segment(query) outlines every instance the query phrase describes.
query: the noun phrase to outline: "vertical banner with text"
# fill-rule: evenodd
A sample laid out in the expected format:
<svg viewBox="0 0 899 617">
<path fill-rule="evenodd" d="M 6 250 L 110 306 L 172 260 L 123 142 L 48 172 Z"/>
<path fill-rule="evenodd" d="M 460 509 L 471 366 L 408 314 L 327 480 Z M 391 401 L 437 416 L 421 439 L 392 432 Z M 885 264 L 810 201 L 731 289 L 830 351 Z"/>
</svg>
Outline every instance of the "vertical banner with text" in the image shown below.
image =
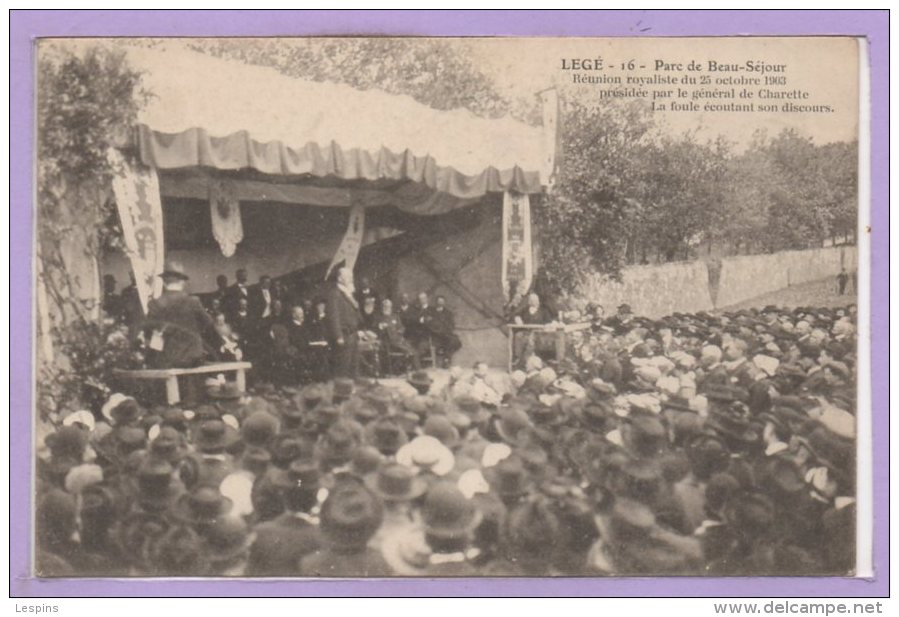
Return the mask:
<svg viewBox="0 0 899 617">
<path fill-rule="evenodd" d="M 363 207 L 358 205 L 351 208 L 346 232 L 337 251 L 331 261 L 325 275 L 325 279 L 328 279 L 334 267 L 343 262 L 352 270 L 354 268 L 356 260 L 362 244 L 365 225 L 365 211 Z"/>
<path fill-rule="evenodd" d="M 118 151 L 111 150 L 109 157 L 115 171 L 112 182 L 113 190 L 122 227 L 125 249 L 130 260 L 140 300 L 145 313 L 149 300 L 161 294 L 162 283 L 158 276 L 163 270 L 164 254 L 163 217 L 158 177 L 153 167 L 139 167 L 125 160 Z"/>
<path fill-rule="evenodd" d="M 502 229 L 503 233 L 502 254 L 502 269 L 501 278 L 504 292 L 508 300 L 514 287 L 519 293 L 525 293 L 531 285 L 533 276 L 533 256 L 529 195 L 506 192 L 503 199 L 503 208 Z"/>
</svg>

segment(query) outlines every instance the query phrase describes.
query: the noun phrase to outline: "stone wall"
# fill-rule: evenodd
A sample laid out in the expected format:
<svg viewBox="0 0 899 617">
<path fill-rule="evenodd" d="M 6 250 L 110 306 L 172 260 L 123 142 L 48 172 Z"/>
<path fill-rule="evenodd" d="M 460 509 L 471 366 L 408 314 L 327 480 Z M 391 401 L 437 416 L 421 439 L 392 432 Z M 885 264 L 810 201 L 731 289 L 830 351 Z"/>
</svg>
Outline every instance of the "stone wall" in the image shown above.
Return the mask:
<svg viewBox="0 0 899 617">
<path fill-rule="evenodd" d="M 710 269 L 713 265 L 702 261 L 628 267 L 623 270 L 621 283 L 598 277 L 586 285 L 581 295 L 586 300 L 601 303 L 610 315 L 620 303 L 628 303 L 636 314 L 655 318 L 676 312 L 693 312 L 731 305 L 794 285 L 837 275 L 843 264 L 850 273 L 857 266 L 857 252 L 855 247 L 849 246 L 796 251 L 788 251 L 772 254 L 727 257 L 720 260 L 720 269 L 715 290 L 710 283 Z"/>
</svg>

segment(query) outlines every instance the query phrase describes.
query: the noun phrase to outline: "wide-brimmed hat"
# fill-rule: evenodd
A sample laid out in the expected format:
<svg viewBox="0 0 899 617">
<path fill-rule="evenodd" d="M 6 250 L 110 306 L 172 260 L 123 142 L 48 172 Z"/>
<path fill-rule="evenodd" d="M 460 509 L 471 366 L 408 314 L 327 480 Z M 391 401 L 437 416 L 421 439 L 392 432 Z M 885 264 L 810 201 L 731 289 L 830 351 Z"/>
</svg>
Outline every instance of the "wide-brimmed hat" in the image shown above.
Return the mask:
<svg viewBox="0 0 899 617">
<path fill-rule="evenodd" d="M 413 472 L 409 467 L 396 463 L 389 463 L 380 467 L 376 472 L 365 477 L 365 482 L 368 487 L 383 500 L 390 502 L 410 501 L 419 497 L 427 490 L 427 483 Z"/>
<path fill-rule="evenodd" d="M 760 432 L 756 426 L 745 417 L 731 410 L 723 410 L 719 411 L 713 411 L 706 420 L 705 426 L 721 435 L 725 436 L 745 444 L 749 444 L 758 442 L 761 436 Z"/>
<path fill-rule="evenodd" d="M 351 458 L 352 453 L 358 444 L 356 431 L 345 421 L 337 421 L 328 428 L 316 445 L 316 454 L 318 459 L 329 465 L 341 465 L 347 463 Z"/>
<path fill-rule="evenodd" d="M 434 437 L 422 434 L 400 448 L 396 454 L 397 462 L 408 467 L 426 471 L 438 476 L 444 476 L 452 470 L 455 464 L 455 458 L 451 450 Z"/>
<path fill-rule="evenodd" d="M 122 393 L 117 392 L 111 395 L 102 406 L 101 410 L 101 414 L 108 422 L 113 423 L 113 419 L 111 413 L 114 408 L 127 399 L 134 399 Z"/>
<path fill-rule="evenodd" d="M 151 456 L 164 459 L 173 465 L 182 459 L 188 453 L 184 443 L 184 437 L 174 428 L 170 426 L 161 426 L 158 430 L 150 443 L 149 452 Z"/>
<path fill-rule="evenodd" d="M 256 474 L 263 472 L 272 461 L 272 456 L 269 450 L 265 448 L 256 446 L 248 446 L 244 451 L 242 459 L 244 468 Z"/>
<path fill-rule="evenodd" d="M 433 383 L 433 379 L 424 371 L 415 371 L 407 379 L 408 383 L 414 387 L 430 387 Z"/>
<path fill-rule="evenodd" d="M 213 564 L 230 562 L 247 552 L 255 539 L 255 535 L 241 516 L 226 516 L 218 519 L 204 530 L 202 549 L 207 559 Z"/>
<path fill-rule="evenodd" d="M 741 387 L 724 384 L 710 384 L 702 389 L 702 393 L 708 400 L 720 403 L 729 403 L 737 401 L 741 401 L 745 402 L 748 398 L 749 394 L 747 390 Z"/>
<path fill-rule="evenodd" d="M 787 494 L 795 494 L 802 491 L 805 487 L 802 471 L 792 459 L 782 456 L 773 456 L 765 467 L 764 472 L 766 478 L 779 492 Z"/>
<path fill-rule="evenodd" d="M 808 448 L 812 455 L 820 464 L 845 477 L 851 474 L 854 463 L 854 448 L 852 440 L 837 435 L 822 426 L 811 431 L 805 441 Z"/>
<path fill-rule="evenodd" d="M 76 426 L 90 433 L 95 429 L 96 424 L 96 420 L 93 414 L 87 410 L 79 410 L 66 415 L 63 419 L 63 426 Z"/>
<path fill-rule="evenodd" d="M 345 378 L 336 378 L 333 382 L 332 396 L 337 399 L 342 399 L 344 400 L 352 396 L 354 391 L 355 385 L 352 379 Z"/>
<path fill-rule="evenodd" d="M 460 437 L 458 429 L 455 427 L 449 417 L 445 415 L 432 415 L 427 418 L 422 428 L 423 434 L 433 436 L 446 446 L 453 449 L 459 442 Z M 468 417 L 462 415 L 463 419 Z"/>
<path fill-rule="evenodd" d="M 294 402 L 302 409 L 311 410 L 324 401 L 328 400 L 328 393 L 325 387 L 318 384 L 310 384 L 302 389 L 298 394 L 294 396 Z"/>
<path fill-rule="evenodd" d="M 493 491 L 502 498 L 508 499 L 520 497 L 528 493 L 532 486 L 531 480 L 520 457 L 514 453 L 483 472 L 483 473 Z"/>
<path fill-rule="evenodd" d="M 345 482 L 335 487 L 321 506 L 320 527 L 322 533 L 330 544 L 349 549 L 362 549 L 380 526 L 383 519 L 383 506 L 378 497 L 363 485 L 355 482 Z"/>
<path fill-rule="evenodd" d="M 389 415 L 393 410 L 395 399 L 394 393 L 388 388 L 381 386 L 377 386 L 364 394 L 365 400 L 381 415 Z"/>
<path fill-rule="evenodd" d="M 238 442 L 240 438 L 238 431 L 221 420 L 207 420 L 202 422 L 194 435 L 194 443 L 199 450 L 205 452 L 224 450 L 232 446 Z"/>
<path fill-rule="evenodd" d="M 174 480 L 174 469 L 168 461 L 154 456 L 146 456 L 138 468 L 137 475 L 134 482 L 137 501 L 146 511 L 155 512 L 167 510 L 182 493 L 181 487 Z"/>
<path fill-rule="evenodd" d="M 135 510 L 124 518 L 114 530 L 113 535 L 113 541 L 121 555 L 130 563 L 143 571 L 150 571 L 151 548 L 159 538 L 164 536 L 171 527 L 170 519 L 162 512 L 150 512 Z"/>
<path fill-rule="evenodd" d="M 287 434 L 279 435 L 271 447 L 271 460 L 274 465 L 281 468 L 286 468 L 294 460 L 308 458 L 312 458 L 314 450 L 314 445 L 309 439 L 301 435 L 293 434 Z"/>
<path fill-rule="evenodd" d="M 370 402 L 361 398 L 351 398 L 342 403 L 342 412 L 349 417 L 353 418 L 362 424 L 366 424 L 379 417 L 379 412 Z"/>
<path fill-rule="evenodd" d="M 464 495 L 454 484 L 447 482 L 441 482 L 432 487 L 428 492 L 422 510 L 423 520 L 427 534 L 438 538 L 449 539 L 457 539 L 469 536 L 478 526 L 482 519 L 482 513 L 477 507 L 474 501 L 467 499 Z"/>
<path fill-rule="evenodd" d="M 352 454 L 351 461 L 351 471 L 361 478 L 377 471 L 384 462 L 386 458 L 374 446 L 368 445 L 358 445 Z"/>
<path fill-rule="evenodd" d="M 144 556 L 142 562 L 149 565 L 152 574 L 162 576 L 203 576 L 209 571 L 209 565 L 201 536 L 196 531 L 185 525 L 173 525 L 160 535 L 151 541 L 144 544 L 141 551 Z"/>
<path fill-rule="evenodd" d="M 532 423 L 528 415 L 524 410 L 515 408 L 511 408 L 501 411 L 496 424 L 496 429 L 501 438 L 511 444 L 517 443 L 523 437 L 522 433 L 530 431 L 533 427 Z"/>
<path fill-rule="evenodd" d="M 208 525 L 213 523 L 230 512 L 234 503 L 228 498 L 223 496 L 217 488 L 209 487 L 201 487 L 185 495 L 178 499 L 173 508 L 173 516 L 177 519 L 192 524 Z"/>
<path fill-rule="evenodd" d="M 241 437 L 247 445 L 264 447 L 270 443 L 278 433 L 279 427 L 278 419 L 271 414 L 265 411 L 257 411 L 252 413 L 245 419 L 240 428 Z"/>
<path fill-rule="evenodd" d="M 125 397 L 114 406 L 108 409 L 108 418 L 113 425 L 120 426 L 130 424 L 137 422 L 143 414 L 144 410 L 133 397 Z"/>
<path fill-rule="evenodd" d="M 188 280 L 189 278 L 185 271 L 183 264 L 175 260 L 167 260 L 164 264 L 163 271 L 159 276 L 164 279 L 173 279 Z"/>
<path fill-rule="evenodd" d="M 54 458 L 70 459 L 80 461 L 83 456 L 89 441 L 89 433 L 86 431 L 76 426 L 63 426 L 55 432 L 50 434 L 45 438 L 45 442 L 51 453 Z"/>
<path fill-rule="evenodd" d="M 484 409 L 480 400 L 467 394 L 463 394 L 455 398 L 453 402 L 456 409 L 461 413 L 469 417 L 473 423 L 478 424 L 485 422 L 492 415 L 485 409 Z"/>
<path fill-rule="evenodd" d="M 395 455 L 400 448 L 408 442 L 407 435 L 398 422 L 391 417 L 382 417 L 366 426 L 365 433 L 365 441 L 376 448 L 379 452 L 386 456 L 390 456 Z"/>
</svg>

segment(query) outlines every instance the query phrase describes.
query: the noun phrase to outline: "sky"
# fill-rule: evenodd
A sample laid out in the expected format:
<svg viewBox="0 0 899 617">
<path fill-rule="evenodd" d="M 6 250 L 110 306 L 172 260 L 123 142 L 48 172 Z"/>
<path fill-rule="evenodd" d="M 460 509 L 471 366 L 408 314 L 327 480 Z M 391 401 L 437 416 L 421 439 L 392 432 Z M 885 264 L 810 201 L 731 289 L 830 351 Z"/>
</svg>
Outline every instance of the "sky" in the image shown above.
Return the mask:
<svg viewBox="0 0 899 617">
<path fill-rule="evenodd" d="M 691 130 L 700 139 L 713 140 L 721 135 L 733 142 L 738 150 L 747 145 L 759 129 L 772 137 L 786 128 L 794 129 L 819 144 L 857 139 L 858 123 L 858 41 L 848 37 L 744 37 L 551 38 L 529 37 L 456 38 L 447 40 L 469 56 L 481 71 L 493 79 L 499 93 L 513 99 L 533 100 L 537 92 L 553 87 L 584 100 L 598 99 L 600 91 L 619 88 L 613 84 L 573 83 L 573 76 L 629 75 L 642 78 L 663 77 L 678 80 L 685 76 L 706 76 L 713 81 L 709 88 L 726 91 L 732 86 L 714 84 L 718 78 L 749 77 L 760 79 L 763 87 L 776 91 L 806 91 L 808 99 L 792 101 L 797 104 L 832 106 L 833 113 L 821 113 L 665 111 L 656 112 L 657 125 L 665 132 L 677 135 Z M 764 75 L 754 72 L 709 72 L 709 63 L 744 66 L 748 61 L 780 68 Z M 602 58 L 603 70 L 563 70 L 578 60 L 594 60 Z M 178 49 L 183 40 L 156 40 L 160 48 Z M 732 100 L 722 99 L 696 101 L 701 106 L 706 103 L 726 104 Z M 786 82 L 764 86 L 767 76 Z M 683 70 L 692 62 L 701 67 L 702 71 Z M 674 89 L 678 85 L 664 85 L 660 89 Z M 284 39 L 286 45 L 299 40 Z M 785 101 L 772 100 L 778 107 Z M 302 43 L 315 45 L 314 39 Z M 630 61 L 634 69 L 625 69 Z M 665 65 L 656 70 L 658 61 Z"/>
</svg>

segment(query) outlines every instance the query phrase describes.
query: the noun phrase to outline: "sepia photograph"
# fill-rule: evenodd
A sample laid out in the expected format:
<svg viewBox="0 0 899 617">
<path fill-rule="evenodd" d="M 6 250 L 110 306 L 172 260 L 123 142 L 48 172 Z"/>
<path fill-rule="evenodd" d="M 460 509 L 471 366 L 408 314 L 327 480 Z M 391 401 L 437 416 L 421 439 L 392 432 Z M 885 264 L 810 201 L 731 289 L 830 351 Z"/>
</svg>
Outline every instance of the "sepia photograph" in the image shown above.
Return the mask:
<svg viewBox="0 0 899 617">
<path fill-rule="evenodd" d="M 860 187 L 861 41 L 850 37 L 344 37 L 40 38 L 35 40 L 34 338 L 32 575 L 42 578 L 741 577 L 851 577 L 870 570 L 871 547 L 858 544 L 858 502 L 860 421 L 871 416 L 867 376 L 860 376 L 859 326 L 869 305 L 860 301 Z"/>
</svg>

